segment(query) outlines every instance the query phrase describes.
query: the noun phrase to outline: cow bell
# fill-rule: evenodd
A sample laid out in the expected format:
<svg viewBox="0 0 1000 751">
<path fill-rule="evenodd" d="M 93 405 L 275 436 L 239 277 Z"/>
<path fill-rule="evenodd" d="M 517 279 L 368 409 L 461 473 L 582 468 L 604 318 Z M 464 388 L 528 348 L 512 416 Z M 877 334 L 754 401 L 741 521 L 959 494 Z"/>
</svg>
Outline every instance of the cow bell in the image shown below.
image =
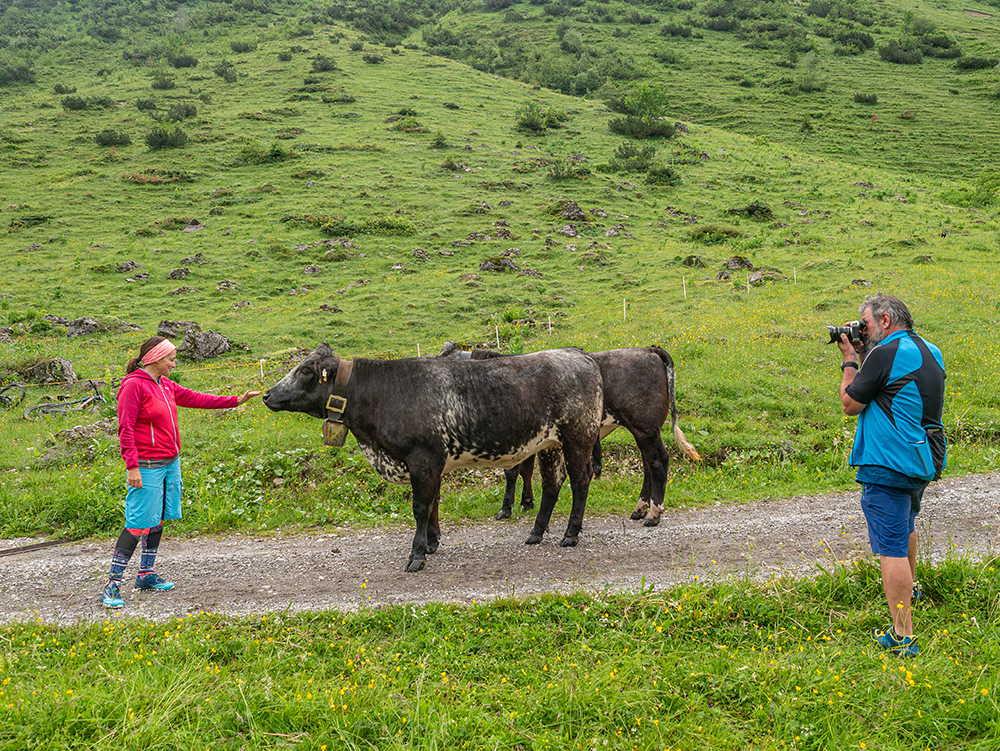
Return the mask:
<svg viewBox="0 0 1000 751">
<path fill-rule="evenodd" d="M 326 419 L 323 425 L 323 433 L 324 445 L 334 447 L 343 447 L 348 433 L 348 427 L 342 422 Z"/>
</svg>

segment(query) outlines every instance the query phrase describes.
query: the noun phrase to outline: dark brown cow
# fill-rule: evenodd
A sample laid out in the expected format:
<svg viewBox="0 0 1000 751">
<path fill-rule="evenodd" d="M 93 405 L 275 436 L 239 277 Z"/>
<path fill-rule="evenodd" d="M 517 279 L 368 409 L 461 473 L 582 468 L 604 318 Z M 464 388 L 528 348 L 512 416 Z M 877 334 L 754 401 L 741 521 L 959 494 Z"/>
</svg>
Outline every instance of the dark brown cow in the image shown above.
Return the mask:
<svg viewBox="0 0 1000 751">
<path fill-rule="evenodd" d="M 669 354 L 659 346 L 636 347 L 589 353 L 601 370 L 604 393 L 603 417 L 600 435 L 602 439 L 620 426 L 632 432 L 642 457 L 644 477 L 639 500 L 630 517 L 635 520 L 645 519 L 644 526 L 657 526 L 662 512 L 670 457 L 662 439 L 661 429 L 669 415 L 674 437 L 684 453 L 693 460 L 700 461 L 699 453 L 688 441 L 679 427 L 675 396 L 675 375 L 673 362 Z M 521 502 L 522 510 L 532 509 L 533 500 L 530 481 L 532 466 L 527 461 L 525 465 L 505 471 L 507 482 L 502 508 L 496 518 L 501 519 L 510 517 L 515 496 L 517 476 L 526 477 Z M 464 352 L 451 342 L 445 342 L 439 357 L 447 358 L 485 359 L 510 356 L 484 349 Z M 599 476 L 601 457 L 599 442 L 594 448 L 594 472 Z"/>
<path fill-rule="evenodd" d="M 301 412 L 341 423 L 353 433 L 362 452 L 383 480 L 411 485 L 416 529 L 407 571 L 418 571 L 424 566 L 426 554 L 436 552 L 440 536 L 438 509 L 442 474 L 459 468 L 474 466 L 512 467 L 537 453 L 543 488 L 539 511 L 527 544 L 539 543 L 547 527 L 561 487 L 568 474 L 572 491 L 572 508 L 562 547 L 575 545 L 580 534 L 591 476 L 590 455 L 600 432 L 603 399 L 600 372 L 591 357 L 576 349 L 551 350 L 521 357 L 479 361 L 415 358 L 392 360 L 342 360 L 323 343 L 262 397 L 269 409 Z"/>
</svg>

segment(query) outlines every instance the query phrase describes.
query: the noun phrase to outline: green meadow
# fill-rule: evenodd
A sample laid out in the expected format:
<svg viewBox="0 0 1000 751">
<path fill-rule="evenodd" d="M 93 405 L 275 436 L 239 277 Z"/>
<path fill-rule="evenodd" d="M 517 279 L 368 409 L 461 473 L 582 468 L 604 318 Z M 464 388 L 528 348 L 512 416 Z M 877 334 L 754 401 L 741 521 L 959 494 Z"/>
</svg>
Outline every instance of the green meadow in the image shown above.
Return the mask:
<svg viewBox="0 0 1000 751">
<path fill-rule="evenodd" d="M 72 361 L 78 384 L 29 384 L 26 402 L 0 411 L 0 536 L 111 537 L 122 527 L 122 468 L 113 426 L 70 441 L 57 432 L 114 415 L 113 388 L 129 358 L 162 321 L 191 321 L 231 339 L 232 352 L 203 362 L 182 359 L 175 380 L 216 394 L 268 387 L 320 341 L 347 358 L 434 355 L 445 340 L 517 353 L 570 345 L 592 350 L 659 344 L 675 358 L 681 427 L 705 459 L 692 464 L 673 445 L 668 507 L 732 503 L 855 487 L 848 460 L 854 425 L 838 408 L 839 358 L 823 327 L 854 319 L 863 296 L 884 291 L 908 302 L 920 333 L 942 348 L 948 373 L 945 419 L 951 475 L 995 470 L 1000 442 L 998 320 L 1000 145 L 999 7 L 982 3 L 900 3 L 508 2 L 296 4 L 245 2 L 0 4 L 0 386 L 18 381 L 29 366 L 56 355 Z M 920 573 L 932 596 L 917 616 L 924 640 L 920 662 L 898 665 L 866 649 L 866 630 L 881 624 L 880 584 L 867 561 L 801 582 L 740 582 L 624 596 L 559 598 L 226 622 L 210 614 L 156 627 L 138 620 L 65 628 L 25 622 L 0 630 L 0 738 L 5 748 L 70 747 L 214 747 L 725 748 L 995 748 L 997 591 L 990 561 L 957 559 Z M 350 439 L 343 449 L 323 448 L 316 419 L 268 411 L 257 401 L 225 414 L 184 414 L 185 515 L 172 534 L 321 529 L 329 525 L 410 525 L 409 492 L 380 481 Z M 605 475 L 591 487 L 589 514 L 624 514 L 632 508 L 642 475 L 632 437 L 616 433 L 605 441 Z M 503 489 L 499 479 L 457 472 L 445 479 L 443 524 L 492 519 Z M 26 422 L 25 407 L 84 388 L 95 379 L 109 402 L 94 414 Z M 94 317 L 104 330 L 70 339 L 63 322 Z"/>
</svg>

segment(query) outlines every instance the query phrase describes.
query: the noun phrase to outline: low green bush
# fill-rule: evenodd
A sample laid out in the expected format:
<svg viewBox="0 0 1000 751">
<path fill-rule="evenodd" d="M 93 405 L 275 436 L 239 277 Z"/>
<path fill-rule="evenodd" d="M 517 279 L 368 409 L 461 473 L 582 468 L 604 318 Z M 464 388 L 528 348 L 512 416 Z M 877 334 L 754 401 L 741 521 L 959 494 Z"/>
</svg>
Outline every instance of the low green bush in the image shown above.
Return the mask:
<svg viewBox="0 0 1000 751">
<path fill-rule="evenodd" d="M 335 60 L 331 58 L 322 55 L 318 55 L 312 62 L 312 70 L 315 72 L 327 72 L 337 70 L 337 65 Z"/>
<path fill-rule="evenodd" d="M 168 61 L 172 67 L 180 69 L 181 68 L 192 68 L 197 66 L 199 62 L 197 58 L 188 54 L 183 54 L 169 57 Z"/>
<path fill-rule="evenodd" d="M 170 148 L 181 148 L 186 145 L 188 138 L 186 133 L 180 128 L 169 128 L 157 127 L 150 131 L 145 137 L 145 141 L 150 149 L 155 150 Z"/>
<path fill-rule="evenodd" d="M 110 147 L 111 146 L 127 146 L 131 144 L 131 138 L 127 133 L 111 129 L 105 129 L 96 134 L 94 138 L 95 142 L 100 146 Z"/>
<path fill-rule="evenodd" d="M 876 105 L 878 102 L 878 97 L 876 94 L 868 93 L 855 93 L 853 99 L 855 103 L 870 105 Z"/>
<path fill-rule="evenodd" d="M 624 142 L 618 146 L 609 162 L 613 170 L 620 172 L 644 172 L 650 169 L 654 162 L 656 154 L 655 146 L 649 145 L 640 147 L 630 142 Z"/>
<path fill-rule="evenodd" d="M 231 41 L 229 45 L 232 52 L 239 54 L 251 52 L 257 49 L 257 41 L 239 40 L 237 41 Z"/>
<path fill-rule="evenodd" d="M 151 88 L 155 90 L 170 90 L 175 88 L 176 84 L 174 80 L 164 76 L 156 76 L 151 83 Z"/>
<path fill-rule="evenodd" d="M 55 94 L 60 95 L 64 95 L 75 94 L 78 88 L 74 87 L 71 87 L 60 84 L 55 84 L 53 88 Z"/>
<path fill-rule="evenodd" d="M 662 120 L 633 115 L 613 119 L 608 122 L 608 128 L 612 133 L 638 139 L 654 137 L 671 138 L 675 133 L 675 127 L 670 123 Z"/>
<path fill-rule="evenodd" d="M 997 66 L 1000 60 L 994 58 L 974 57 L 962 57 L 955 62 L 955 68 L 962 70 L 976 70 L 989 69 Z"/>
</svg>

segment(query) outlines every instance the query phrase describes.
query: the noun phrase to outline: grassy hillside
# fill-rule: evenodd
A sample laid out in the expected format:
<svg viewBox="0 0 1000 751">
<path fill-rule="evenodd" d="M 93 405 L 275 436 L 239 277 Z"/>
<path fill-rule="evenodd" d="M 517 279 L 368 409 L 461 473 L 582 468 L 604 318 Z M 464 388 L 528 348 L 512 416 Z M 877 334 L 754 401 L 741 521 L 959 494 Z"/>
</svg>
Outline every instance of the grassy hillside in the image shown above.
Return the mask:
<svg viewBox="0 0 1000 751">
<path fill-rule="evenodd" d="M 231 20 L 159 38 L 143 35 L 89 45 L 74 39 L 32 56 L 34 81 L 9 83 L 0 102 L 1 313 L 9 330 L 0 357 L 8 381 L 25 365 L 56 353 L 73 361 L 79 377 L 110 381 L 161 320 L 195 321 L 242 346 L 221 360 L 187 364 L 176 373 L 187 386 L 226 393 L 271 383 L 288 369 L 290 349 L 326 341 L 347 357 L 435 354 L 445 338 L 521 351 L 571 344 L 593 349 L 659 343 L 678 361 L 681 425 L 709 461 L 697 467 L 677 462 L 668 503 L 704 503 L 851 485 L 845 454 L 853 423 L 840 415 L 835 395 L 840 371 L 821 326 L 854 318 L 862 295 L 884 290 L 909 301 L 921 332 L 943 347 L 949 369 L 947 416 L 954 472 L 992 468 L 996 459 L 997 237 L 994 182 L 970 167 L 953 176 L 943 167 L 964 149 L 995 149 L 976 135 L 987 125 L 933 129 L 923 118 L 873 122 L 850 98 L 873 55 L 830 57 L 825 94 L 845 100 L 796 139 L 711 117 L 693 104 L 698 88 L 738 86 L 693 65 L 671 69 L 691 94 L 668 98 L 671 120 L 686 118 L 688 131 L 667 139 L 629 140 L 608 131 L 613 114 L 600 99 L 572 97 L 482 71 L 414 47 L 376 44 L 350 27 L 264 14 L 256 27 Z M 355 450 L 319 450 L 318 423 L 302 417 L 270 414 L 256 403 L 237 416 L 186 415 L 186 491 L 192 502 L 181 529 L 335 523 L 408 516 L 406 495 L 376 479 Z M 14 410 L 0 413 L 11 447 L 0 460 L 11 478 L 0 491 L 0 529 L 9 535 L 68 526 L 79 534 L 120 524 L 120 464 L 111 435 L 68 446 L 49 437 L 73 420 L 27 425 Z M 609 438 L 611 473 L 594 490 L 593 509 L 620 512 L 633 502 L 636 456 L 628 438 Z M 445 515 L 491 517 L 497 500 L 490 473 L 456 475 Z M 803 95 L 769 95 L 742 104 L 762 122 L 802 123 Z M 100 317 L 108 332 L 70 339 L 58 319 Z M 753 49 L 703 31 L 683 44 L 714 44 L 736 56 Z M 502 17 L 455 10 L 441 22 L 485 23 Z M 763 278 L 742 267 L 717 277 L 732 257 L 745 257 Z M 987 99 L 976 99 L 961 122 L 987 117 Z M 934 59 L 920 67 L 925 85 L 947 63 Z M 63 489 L 66 471 L 84 472 L 85 482 Z M 942 144 L 939 157 L 923 145 L 932 129 Z M 638 63 L 649 42 L 636 35 L 633 58 Z M 928 87 L 912 95 L 936 108 Z M 31 388 L 29 402 L 56 391 Z"/>
</svg>

